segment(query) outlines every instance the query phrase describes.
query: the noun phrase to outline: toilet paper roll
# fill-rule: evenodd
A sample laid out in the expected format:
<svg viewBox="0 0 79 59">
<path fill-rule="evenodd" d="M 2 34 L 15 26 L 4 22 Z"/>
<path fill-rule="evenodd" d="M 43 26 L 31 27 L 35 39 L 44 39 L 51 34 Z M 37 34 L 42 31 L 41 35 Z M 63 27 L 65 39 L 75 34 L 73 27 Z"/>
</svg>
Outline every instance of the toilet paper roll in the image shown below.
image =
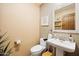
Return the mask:
<svg viewBox="0 0 79 59">
<path fill-rule="evenodd" d="M 21 40 L 15 40 L 15 43 L 18 44 L 16 45 L 21 44 Z"/>
</svg>

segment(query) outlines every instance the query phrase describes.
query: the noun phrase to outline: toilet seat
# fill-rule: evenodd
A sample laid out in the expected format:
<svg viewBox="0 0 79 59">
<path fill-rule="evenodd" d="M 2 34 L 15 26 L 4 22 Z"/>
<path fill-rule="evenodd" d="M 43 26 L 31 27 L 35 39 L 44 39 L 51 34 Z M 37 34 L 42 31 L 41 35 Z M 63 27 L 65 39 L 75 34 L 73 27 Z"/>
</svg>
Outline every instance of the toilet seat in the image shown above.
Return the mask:
<svg viewBox="0 0 79 59">
<path fill-rule="evenodd" d="M 37 52 L 42 51 L 46 48 L 45 47 L 40 45 L 35 45 L 37 46 L 33 46 L 31 49 L 31 52 Z"/>
</svg>

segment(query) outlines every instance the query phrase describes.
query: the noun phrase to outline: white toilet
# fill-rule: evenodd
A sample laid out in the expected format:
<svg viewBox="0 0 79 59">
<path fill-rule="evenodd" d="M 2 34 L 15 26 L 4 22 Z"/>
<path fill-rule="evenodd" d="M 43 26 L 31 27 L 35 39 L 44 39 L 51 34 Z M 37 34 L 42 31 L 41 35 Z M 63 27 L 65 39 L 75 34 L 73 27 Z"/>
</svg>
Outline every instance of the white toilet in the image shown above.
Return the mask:
<svg viewBox="0 0 79 59">
<path fill-rule="evenodd" d="M 43 40 L 43 38 L 40 38 L 40 44 L 32 47 L 31 50 L 31 55 L 34 56 L 39 56 L 44 49 L 46 48 L 46 41 Z"/>
</svg>

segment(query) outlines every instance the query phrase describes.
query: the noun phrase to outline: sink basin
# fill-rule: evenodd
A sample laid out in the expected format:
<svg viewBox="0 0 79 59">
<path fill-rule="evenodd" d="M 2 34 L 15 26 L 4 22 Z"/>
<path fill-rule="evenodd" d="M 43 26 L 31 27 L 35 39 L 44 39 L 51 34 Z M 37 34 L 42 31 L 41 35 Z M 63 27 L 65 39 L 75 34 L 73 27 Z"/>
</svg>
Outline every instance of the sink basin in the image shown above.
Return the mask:
<svg viewBox="0 0 79 59">
<path fill-rule="evenodd" d="M 75 42 L 65 41 L 64 41 L 54 38 L 50 39 L 48 39 L 47 42 L 49 44 L 55 47 L 56 47 L 57 50 L 60 50 L 70 52 L 74 52 L 75 50 L 75 45 L 76 43 Z"/>
<path fill-rule="evenodd" d="M 74 52 L 75 50 L 75 42 L 66 41 L 62 41 L 58 39 L 52 38 L 54 39 L 48 39 L 47 42 L 55 47 L 57 47 L 63 49 L 65 51 L 70 52 Z"/>
<path fill-rule="evenodd" d="M 64 46 L 62 47 L 66 49 L 63 49 L 68 52 L 74 52 L 75 50 L 75 44 L 76 46 L 75 42 L 65 41 L 63 43 Z"/>
</svg>

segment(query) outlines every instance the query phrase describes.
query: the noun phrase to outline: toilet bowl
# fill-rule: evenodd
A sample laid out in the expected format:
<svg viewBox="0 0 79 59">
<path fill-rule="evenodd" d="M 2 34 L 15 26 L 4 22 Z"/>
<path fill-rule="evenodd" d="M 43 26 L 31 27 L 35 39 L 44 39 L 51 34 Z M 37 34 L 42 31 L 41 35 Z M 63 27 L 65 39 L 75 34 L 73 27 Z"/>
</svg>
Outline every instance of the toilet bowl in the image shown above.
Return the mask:
<svg viewBox="0 0 79 59">
<path fill-rule="evenodd" d="M 46 41 L 43 40 L 43 38 L 40 38 L 40 44 L 38 45 L 33 46 L 31 49 L 31 55 L 34 56 L 40 56 L 42 51 L 46 48 Z"/>
</svg>

